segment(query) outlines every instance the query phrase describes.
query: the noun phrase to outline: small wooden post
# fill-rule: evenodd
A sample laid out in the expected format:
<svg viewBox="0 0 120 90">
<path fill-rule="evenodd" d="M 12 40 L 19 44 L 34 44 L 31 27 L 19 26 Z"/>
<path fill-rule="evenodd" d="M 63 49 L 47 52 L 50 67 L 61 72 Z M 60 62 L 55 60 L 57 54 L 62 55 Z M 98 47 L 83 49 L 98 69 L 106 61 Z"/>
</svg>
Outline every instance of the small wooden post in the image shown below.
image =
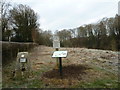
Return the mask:
<svg viewBox="0 0 120 90">
<path fill-rule="evenodd" d="M 59 66 L 59 58 L 56 57 L 56 67 L 54 68 L 58 69 L 59 68 L 58 64 Z M 57 49 L 56 47 L 56 51 L 59 51 L 58 47 Z"/>
<path fill-rule="evenodd" d="M 54 35 L 53 38 L 53 48 L 55 48 L 55 51 L 59 51 L 60 45 L 60 41 L 58 36 L 56 35 Z M 59 68 L 58 63 L 59 65 L 59 59 L 60 58 L 56 57 L 56 64 L 55 69 L 58 69 Z"/>
<path fill-rule="evenodd" d="M 59 57 L 59 69 L 60 75 L 62 78 L 62 59 L 63 58 Z"/>
</svg>

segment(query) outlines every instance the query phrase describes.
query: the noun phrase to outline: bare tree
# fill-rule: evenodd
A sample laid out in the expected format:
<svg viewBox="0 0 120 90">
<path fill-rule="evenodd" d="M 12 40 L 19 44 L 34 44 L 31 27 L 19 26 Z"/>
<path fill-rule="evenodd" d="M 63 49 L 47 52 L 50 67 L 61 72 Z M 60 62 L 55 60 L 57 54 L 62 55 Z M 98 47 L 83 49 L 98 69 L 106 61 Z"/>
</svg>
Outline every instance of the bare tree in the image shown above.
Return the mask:
<svg viewBox="0 0 120 90">
<path fill-rule="evenodd" d="M 2 40 L 5 40 L 6 34 L 5 34 L 7 31 L 9 27 L 8 22 L 9 24 L 9 18 L 8 17 L 9 13 L 8 15 L 9 11 L 11 5 L 8 3 L 2 0 L 1 2 L 0 0 L 0 6 L 1 6 L 0 10 L 1 16 L 0 18 L 2 30 Z"/>
</svg>

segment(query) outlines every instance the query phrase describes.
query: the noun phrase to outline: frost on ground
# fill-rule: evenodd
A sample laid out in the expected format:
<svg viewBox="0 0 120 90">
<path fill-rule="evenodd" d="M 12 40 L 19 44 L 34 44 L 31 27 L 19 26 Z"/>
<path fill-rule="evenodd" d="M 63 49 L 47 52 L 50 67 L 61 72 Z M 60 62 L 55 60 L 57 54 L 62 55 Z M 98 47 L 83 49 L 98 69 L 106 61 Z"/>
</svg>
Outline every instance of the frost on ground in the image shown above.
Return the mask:
<svg viewBox="0 0 120 90">
<path fill-rule="evenodd" d="M 56 50 L 51 47 L 40 46 L 40 47 L 35 48 L 31 54 L 31 58 L 30 58 L 32 62 L 32 66 L 34 70 L 42 70 L 42 66 L 47 67 L 51 67 L 53 68 L 43 73 L 41 79 L 42 77 L 43 82 L 47 85 L 51 84 L 58 85 L 58 87 L 60 87 L 59 85 L 63 85 L 67 87 L 69 87 L 69 85 L 72 85 L 82 81 L 90 81 L 89 79 L 95 80 L 97 78 L 102 77 L 103 73 L 98 71 L 95 71 L 90 68 L 91 65 L 95 67 L 98 67 L 105 70 L 105 71 L 110 72 L 117 75 L 118 71 L 118 52 L 106 50 L 89 49 L 85 48 L 60 48 L 59 50 L 63 51 L 66 50 L 68 51 L 68 55 L 67 58 L 62 58 L 63 72 L 63 77 L 62 82 L 60 78 L 58 69 L 55 69 L 56 63 L 56 58 L 52 58 L 52 54 Z"/>
<path fill-rule="evenodd" d="M 68 51 L 68 55 L 67 58 L 63 58 L 63 62 L 67 62 L 62 64 L 66 64 L 67 63 L 68 65 L 73 64 L 88 64 L 95 65 L 104 69 L 111 72 L 116 73 L 118 72 L 118 63 L 119 65 L 118 58 L 118 52 L 106 50 L 89 49 L 88 49 L 84 48 L 61 48 L 58 50 L 66 50 Z M 42 46 L 35 48 L 31 54 L 31 58 L 30 58 L 33 64 L 33 68 L 37 68 L 38 69 L 40 64 L 48 65 L 49 64 L 51 65 L 54 64 L 52 65 L 56 64 L 56 59 L 51 57 L 53 56 L 52 55 L 55 50 L 56 49 L 54 49 L 50 47 L 49 47 Z"/>
</svg>

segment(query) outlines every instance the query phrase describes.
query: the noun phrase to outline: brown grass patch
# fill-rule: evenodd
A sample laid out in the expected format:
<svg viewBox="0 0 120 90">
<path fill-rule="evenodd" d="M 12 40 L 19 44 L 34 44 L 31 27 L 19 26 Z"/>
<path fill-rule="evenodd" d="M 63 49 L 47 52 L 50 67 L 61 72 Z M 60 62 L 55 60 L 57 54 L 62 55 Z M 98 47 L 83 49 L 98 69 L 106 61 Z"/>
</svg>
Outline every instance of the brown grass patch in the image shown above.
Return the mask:
<svg viewBox="0 0 120 90">
<path fill-rule="evenodd" d="M 60 87 L 65 88 L 70 87 L 74 85 L 77 85 L 78 83 L 82 83 L 81 84 L 85 82 L 86 82 L 88 83 L 97 79 L 105 76 L 105 74 L 99 71 L 94 70 L 94 69 L 89 66 L 85 64 L 79 64 L 77 65 L 73 64 L 71 65 L 63 66 L 62 71 L 63 69 L 63 75 L 61 79 L 59 71 L 58 69 L 54 69 L 46 72 L 44 73 L 43 74 L 41 78 L 41 79 L 44 83 L 46 86 L 50 86 L 52 85 L 54 87 Z"/>
<path fill-rule="evenodd" d="M 81 79 L 81 75 L 82 77 L 85 73 L 86 75 L 86 70 L 91 69 L 87 66 L 83 65 L 69 65 L 67 66 L 63 66 L 62 71 L 63 71 L 63 75 L 62 78 L 65 79 L 71 79 L 69 78 L 77 79 Z M 46 72 L 43 74 L 43 77 L 51 79 L 54 78 L 59 78 L 57 79 L 61 78 L 60 75 L 59 70 L 57 69 L 53 69 L 53 70 Z"/>
</svg>

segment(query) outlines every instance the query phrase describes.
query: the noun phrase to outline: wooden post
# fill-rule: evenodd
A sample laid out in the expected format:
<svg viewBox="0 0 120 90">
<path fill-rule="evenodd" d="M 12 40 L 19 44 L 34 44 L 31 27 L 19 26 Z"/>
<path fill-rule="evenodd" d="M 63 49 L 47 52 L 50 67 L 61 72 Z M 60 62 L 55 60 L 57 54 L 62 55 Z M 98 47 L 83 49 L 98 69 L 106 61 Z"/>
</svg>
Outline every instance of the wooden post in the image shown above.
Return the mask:
<svg viewBox="0 0 120 90">
<path fill-rule="evenodd" d="M 58 70 L 60 74 L 61 80 L 63 75 L 62 68 L 62 58 L 68 57 L 67 56 L 67 51 L 56 51 L 54 52 L 52 57 L 60 59 L 58 60 L 59 62 L 59 69 Z"/>
<path fill-rule="evenodd" d="M 55 69 L 58 69 L 59 68 L 58 64 L 59 66 L 59 58 L 56 58 L 56 64 Z M 56 47 L 56 51 L 59 51 L 58 47 L 57 49 Z"/>
<path fill-rule="evenodd" d="M 63 58 L 59 57 L 59 70 L 61 78 L 62 78 L 62 59 Z"/>
</svg>

